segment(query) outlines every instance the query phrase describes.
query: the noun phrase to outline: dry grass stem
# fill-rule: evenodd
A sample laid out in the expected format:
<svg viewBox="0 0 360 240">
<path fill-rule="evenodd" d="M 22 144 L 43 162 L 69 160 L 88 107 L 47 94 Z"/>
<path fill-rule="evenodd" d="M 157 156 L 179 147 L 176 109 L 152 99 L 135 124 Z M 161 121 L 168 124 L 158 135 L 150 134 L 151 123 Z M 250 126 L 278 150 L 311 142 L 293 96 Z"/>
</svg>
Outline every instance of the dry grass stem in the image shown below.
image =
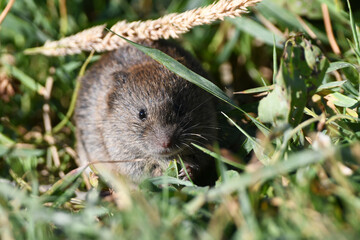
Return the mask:
<svg viewBox="0 0 360 240">
<path fill-rule="evenodd" d="M 15 1 L 16 0 L 10 0 L 5 8 L 0 15 L 0 24 L 2 23 L 8 13 L 12 7 Z"/>
<path fill-rule="evenodd" d="M 261 22 L 262 23 L 263 23 L 265 27 L 269 29 L 269 30 L 277 35 L 281 36 L 281 37 L 285 38 L 285 34 L 280 30 L 270 21 L 260 13 L 258 12 L 257 12 L 255 13 L 257 17 Z"/>
<path fill-rule="evenodd" d="M 0 73 L 0 100 L 2 100 L 5 102 L 9 102 L 11 98 L 11 97 L 15 95 L 15 92 L 14 87 L 13 87 L 11 78 L 8 77 L 6 73 Z"/>
<path fill-rule="evenodd" d="M 247 7 L 253 6 L 262 0 L 220 0 L 208 6 L 187 11 L 183 13 L 172 13 L 155 20 L 139 21 L 132 22 L 120 21 L 111 27 L 112 31 L 132 41 L 165 39 L 172 38 L 177 38 L 182 34 L 187 32 L 193 27 L 201 25 L 209 24 L 217 20 L 222 20 L 226 17 L 237 17 L 247 12 Z M 101 25 L 83 31 L 74 35 L 55 41 L 47 41 L 43 47 L 29 49 L 24 53 L 31 54 L 41 54 L 54 56 L 78 54 L 84 51 L 89 51 L 94 50 L 98 52 L 110 51 L 118 48 L 127 43 L 117 36 L 110 32 L 105 32 L 105 25 Z"/>
<path fill-rule="evenodd" d="M 306 23 L 300 16 L 296 16 L 296 18 L 302 26 L 308 35 L 313 39 L 317 39 L 318 37 L 316 35 Z"/>
<path fill-rule="evenodd" d="M 66 0 L 60 0 L 59 3 L 60 17 L 61 15 L 60 22 L 60 32 L 63 34 L 65 34 L 68 28 L 68 21 L 66 4 Z"/>
<path fill-rule="evenodd" d="M 48 102 L 50 100 L 53 83 L 54 79 L 52 77 L 48 77 L 46 81 L 46 86 L 45 88 L 46 90 L 44 95 L 45 103 L 43 106 L 43 119 L 45 131 L 46 136 L 45 134 L 44 138 L 45 140 L 50 146 L 51 155 L 55 166 L 58 168 L 60 167 L 60 160 L 59 155 L 57 149 L 55 145 L 55 140 L 53 136 L 51 135 L 52 129 L 50 114 L 50 106 Z M 60 170 L 59 173 L 60 178 L 65 176 L 64 172 Z"/>
<path fill-rule="evenodd" d="M 340 55 L 341 53 L 340 49 L 337 43 L 333 32 L 332 27 L 329 11 L 327 5 L 324 3 L 321 4 L 321 5 L 323 16 L 324 23 L 326 31 L 330 44 L 331 47 L 333 51 L 336 55 Z"/>
</svg>

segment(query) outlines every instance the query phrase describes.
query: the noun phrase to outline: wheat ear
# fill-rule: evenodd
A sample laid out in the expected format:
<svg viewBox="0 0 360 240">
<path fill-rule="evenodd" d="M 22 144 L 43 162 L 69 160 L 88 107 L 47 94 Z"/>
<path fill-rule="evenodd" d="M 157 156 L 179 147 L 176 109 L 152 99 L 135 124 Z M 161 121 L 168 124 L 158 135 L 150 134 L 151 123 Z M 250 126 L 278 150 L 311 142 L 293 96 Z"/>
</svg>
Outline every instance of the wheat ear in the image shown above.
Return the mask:
<svg viewBox="0 0 360 240">
<path fill-rule="evenodd" d="M 253 6 L 262 0 L 220 0 L 208 6 L 191 10 L 181 13 L 172 13 L 155 20 L 140 21 L 132 22 L 120 21 L 111 27 L 112 31 L 132 41 L 147 40 L 153 40 L 173 38 L 177 38 L 182 34 L 187 32 L 192 28 L 199 25 L 209 24 L 217 20 L 222 20 L 226 17 L 237 17 L 244 13 L 247 13 L 247 7 Z M 44 46 L 26 50 L 25 53 L 30 54 L 40 54 L 52 56 L 69 55 L 81 53 L 83 51 L 89 51 L 94 50 L 98 52 L 110 51 L 118 48 L 127 43 L 117 36 L 110 32 L 104 32 L 106 25 L 101 25 L 83 31 L 74 35 L 55 41 L 47 41 Z"/>
</svg>

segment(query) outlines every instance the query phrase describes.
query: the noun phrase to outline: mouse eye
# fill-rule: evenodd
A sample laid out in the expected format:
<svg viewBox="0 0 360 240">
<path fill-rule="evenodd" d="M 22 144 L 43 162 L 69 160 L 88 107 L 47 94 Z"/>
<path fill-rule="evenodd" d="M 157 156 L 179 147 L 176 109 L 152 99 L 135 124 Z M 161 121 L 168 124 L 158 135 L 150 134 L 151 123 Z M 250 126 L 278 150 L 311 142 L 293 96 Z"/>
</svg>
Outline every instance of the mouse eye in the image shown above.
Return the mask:
<svg viewBox="0 0 360 240">
<path fill-rule="evenodd" d="M 139 112 L 139 116 L 138 114 L 140 120 L 144 120 L 143 121 L 147 118 L 147 114 L 145 110 L 143 109 L 142 108 Z"/>
</svg>

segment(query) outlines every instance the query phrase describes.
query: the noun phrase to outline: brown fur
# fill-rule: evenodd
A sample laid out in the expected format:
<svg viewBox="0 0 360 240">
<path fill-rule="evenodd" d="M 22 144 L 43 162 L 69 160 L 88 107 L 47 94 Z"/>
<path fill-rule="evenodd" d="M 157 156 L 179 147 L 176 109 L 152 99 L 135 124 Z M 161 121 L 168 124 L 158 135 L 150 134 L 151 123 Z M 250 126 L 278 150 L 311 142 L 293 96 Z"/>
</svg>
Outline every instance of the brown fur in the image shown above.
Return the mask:
<svg viewBox="0 0 360 240">
<path fill-rule="evenodd" d="M 147 176 L 159 176 L 168 165 L 169 160 L 176 158 L 178 154 L 190 168 L 195 182 L 201 185 L 213 183 L 215 174 L 213 159 L 191 146 L 192 142 L 202 145 L 211 144 L 216 136 L 216 122 L 214 105 L 212 96 L 193 84 L 176 75 L 132 46 L 126 46 L 103 56 L 86 74 L 81 80 L 81 87 L 76 108 L 75 117 L 77 128 L 78 151 L 82 164 L 91 161 L 127 161 L 108 165 L 137 182 Z M 159 49 L 176 59 L 192 70 L 205 77 L 205 73 L 197 62 L 186 52 L 180 48 L 163 41 L 150 43 L 151 46 Z M 142 109 L 147 115 L 146 119 L 140 120 L 139 113 Z"/>
</svg>

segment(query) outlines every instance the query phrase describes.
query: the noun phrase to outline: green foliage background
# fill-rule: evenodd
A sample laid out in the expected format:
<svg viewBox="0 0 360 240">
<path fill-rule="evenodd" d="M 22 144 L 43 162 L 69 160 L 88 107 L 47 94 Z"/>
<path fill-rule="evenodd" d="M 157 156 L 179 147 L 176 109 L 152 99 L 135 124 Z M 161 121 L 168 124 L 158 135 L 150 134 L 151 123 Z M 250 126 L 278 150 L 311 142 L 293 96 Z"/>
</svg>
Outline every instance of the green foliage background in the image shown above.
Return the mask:
<svg viewBox="0 0 360 240">
<path fill-rule="evenodd" d="M 227 103 L 219 104 L 219 120 L 221 124 L 219 147 L 210 153 L 217 159 L 220 178 L 215 187 L 201 188 L 175 178 L 170 165 L 167 176 L 146 180 L 138 187 L 132 186 L 123 179 L 105 170 L 87 184 L 75 162 L 74 153 L 75 144 L 74 133 L 75 127 L 70 120 L 58 132 L 45 130 L 43 112 L 49 107 L 50 122 L 55 128 L 66 116 L 80 70 L 90 53 L 61 57 L 51 57 L 24 54 L 25 49 L 43 45 L 46 40 L 56 40 L 98 24 L 106 23 L 110 26 L 122 18 L 130 21 L 157 18 L 171 12 L 181 12 L 211 3 L 212 1 L 117 0 L 97 1 L 66 1 L 66 11 L 61 11 L 61 0 L 17 0 L 0 28 L 0 89 L 4 86 L 15 90 L 3 92 L 0 98 L 0 239 L 254 239 L 357 239 L 360 235 L 360 169 L 359 80 L 360 48 L 358 27 L 360 10 L 357 1 L 350 1 L 352 8 L 351 15 L 346 1 L 334 0 L 265 0 L 245 16 L 195 28 L 176 41 L 196 56 L 211 75 L 216 86 L 208 84 L 197 76 L 189 73 L 166 56 L 150 49 L 138 47 L 165 64 L 172 64 L 171 70 L 214 93 Z M 333 53 L 324 25 L 321 4 L 326 4 L 329 10 L 334 34 L 341 51 L 339 55 Z M 53 85 L 49 100 L 39 93 L 53 79 Z M 117 193 L 103 197 L 109 187 Z M 0 1 L 0 9 L 4 9 L 8 1 Z M 55 152 L 60 158 L 59 166 L 54 161 Z M 99 55 L 91 58 L 91 63 L 98 59 Z"/>
</svg>

